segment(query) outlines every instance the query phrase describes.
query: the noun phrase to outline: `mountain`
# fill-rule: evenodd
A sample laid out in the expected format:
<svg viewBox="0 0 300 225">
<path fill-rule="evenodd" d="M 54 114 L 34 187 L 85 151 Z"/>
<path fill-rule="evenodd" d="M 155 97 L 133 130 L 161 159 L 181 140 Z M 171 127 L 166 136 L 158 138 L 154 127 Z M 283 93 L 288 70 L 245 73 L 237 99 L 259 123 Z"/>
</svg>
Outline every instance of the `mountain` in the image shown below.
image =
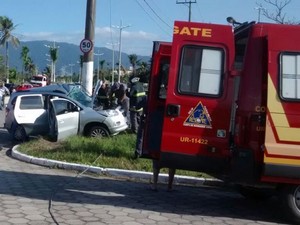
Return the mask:
<svg viewBox="0 0 300 225">
<path fill-rule="evenodd" d="M 44 45 L 53 46 L 53 42 L 45 41 L 28 41 L 26 42 L 21 42 L 19 46 L 15 48 L 9 43 L 9 68 L 15 68 L 19 71 L 23 70 L 22 69 L 22 65 L 21 52 L 23 46 L 27 46 L 29 49 L 29 55 L 40 72 L 44 70 L 46 66 L 51 64 L 51 60 L 49 56 L 49 48 Z M 58 59 L 56 63 L 56 74 L 59 75 L 64 74 L 79 73 L 80 67 L 79 60 L 82 53 L 78 45 L 61 42 L 55 42 L 55 46 L 58 47 Z M 118 63 L 119 53 L 118 51 L 114 51 L 114 54 L 112 50 L 104 47 L 94 47 L 94 53 L 99 54 L 97 53 L 104 54 L 100 56 L 94 55 L 94 68 L 97 69 L 98 65 L 98 56 L 100 61 L 105 60 L 104 68 L 112 68 L 112 60 L 113 54 L 115 64 Z M 128 54 L 122 52 L 121 58 L 122 60 L 122 65 L 126 68 L 130 68 L 130 63 L 128 58 Z M 149 62 L 151 57 L 147 56 L 139 56 L 138 54 L 138 59 L 142 59 L 141 61 Z M 5 50 L 2 45 L 0 48 L 0 54 L 5 56 Z M 119 67 L 115 65 L 115 70 Z"/>
</svg>

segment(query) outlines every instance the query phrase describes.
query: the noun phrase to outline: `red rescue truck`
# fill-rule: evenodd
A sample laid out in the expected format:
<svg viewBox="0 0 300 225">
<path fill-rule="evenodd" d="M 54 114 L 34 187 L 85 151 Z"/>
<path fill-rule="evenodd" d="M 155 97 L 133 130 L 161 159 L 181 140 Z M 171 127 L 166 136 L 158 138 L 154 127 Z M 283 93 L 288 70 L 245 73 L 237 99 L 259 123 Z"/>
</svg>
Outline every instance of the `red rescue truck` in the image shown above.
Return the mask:
<svg viewBox="0 0 300 225">
<path fill-rule="evenodd" d="M 229 25 L 223 25 L 175 21 L 172 43 L 164 42 L 154 42 L 149 89 L 146 121 L 144 130 L 143 157 L 160 159 L 162 166 L 208 173 L 220 179 L 236 183 L 243 196 L 266 198 L 278 192 L 284 210 L 290 219 L 300 223 L 300 26 L 249 22 L 234 28 Z"/>
</svg>

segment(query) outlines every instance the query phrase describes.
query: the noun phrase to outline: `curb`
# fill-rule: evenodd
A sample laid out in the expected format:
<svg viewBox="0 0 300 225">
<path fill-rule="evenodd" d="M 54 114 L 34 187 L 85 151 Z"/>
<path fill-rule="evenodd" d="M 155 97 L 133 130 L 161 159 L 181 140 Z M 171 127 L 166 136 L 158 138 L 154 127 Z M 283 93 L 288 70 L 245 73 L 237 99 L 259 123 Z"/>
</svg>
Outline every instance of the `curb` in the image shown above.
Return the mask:
<svg viewBox="0 0 300 225">
<path fill-rule="evenodd" d="M 43 158 L 39 158 L 30 156 L 20 152 L 17 150 L 19 145 L 17 145 L 12 148 L 11 155 L 12 157 L 21 161 L 29 163 L 46 167 L 63 169 L 68 170 L 74 170 L 79 171 L 83 173 L 88 172 L 96 174 L 101 174 L 111 176 L 113 177 L 128 178 L 143 180 L 148 180 L 148 181 L 152 179 L 152 173 L 148 172 L 129 170 L 118 169 L 110 168 L 105 168 L 85 165 L 83 164 L 71 163 Z M 190 177 L 190 176 L 175 175 L 174 180 L 174 184 L 190 185 L 195 186 L 207 185 L 212 186 L 220 186 L 224 185 L 223 181 L 217 179 L 207 178 Z M 168 174 L 161 173 L 159 176 L 159 181 L 166 183 L 168 182 Z"/>
</svg>

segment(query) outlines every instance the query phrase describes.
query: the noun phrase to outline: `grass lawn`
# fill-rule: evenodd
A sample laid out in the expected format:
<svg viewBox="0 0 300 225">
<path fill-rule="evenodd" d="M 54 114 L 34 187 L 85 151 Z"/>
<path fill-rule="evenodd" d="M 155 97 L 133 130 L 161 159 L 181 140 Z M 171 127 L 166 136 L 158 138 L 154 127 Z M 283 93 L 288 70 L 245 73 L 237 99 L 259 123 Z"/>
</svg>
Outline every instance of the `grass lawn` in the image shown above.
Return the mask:
<svg viewBox="0 0 300 225">
<path fill-rule="evenodd" d="M 138 158 L 140 159 L 133 159 L 136 138 L 136 134 L 120 134 L 113 137 L 100 139 L 94 138 L 88 138 L 80 136 L 75 136 L 59 142 L 50 142 L 42 138 L 29 141 L 31 142 L 22 143 L 18 149 L 21 152 L 31 156 L 56 160 L 73 163 L 77 163 L 102 167 L 105 168 L 112 168 L 143 171 L 152 172 L 152 161 L 149 159 Z M 194 172 L 181 170 L 177 170 L 175 174 L 200 177 L 209 177 L 205 174 Z M 162 169 L 163 173 L 168 171 L 166 169 Z"/>
</svg>

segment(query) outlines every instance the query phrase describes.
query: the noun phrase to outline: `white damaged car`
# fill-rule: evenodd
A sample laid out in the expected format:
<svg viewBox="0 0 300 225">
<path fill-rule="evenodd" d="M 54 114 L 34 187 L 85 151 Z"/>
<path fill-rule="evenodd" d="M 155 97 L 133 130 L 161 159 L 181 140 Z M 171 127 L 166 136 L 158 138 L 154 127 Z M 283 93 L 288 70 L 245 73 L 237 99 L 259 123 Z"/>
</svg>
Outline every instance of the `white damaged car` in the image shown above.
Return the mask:
<svg viewBox="0 0 300 225">
<path fill-rule="evenodd" d="M 105 137 L 115 135 L 127 129 L 126 119 L 119 110 L 102 110 L 96 111 L 91 107 L 85 105 L 74 99 L 71 92 L 75 90 L 75 97 L 80 98 L 85 101 L 86 105 L 90 105 L 93 100 L 88 97 L 78 87 L 74 87 L 70 90 L 65 90 L 61 89 L 60 85 L 51 85 L 46 87 L 34 88 L 25 91 L 17 92 L 12 94 L 6 108 L 6 116 L 4 126 L 15 140 L 25 141 L 30 136 L 40 135 L 49 137 L 55 141 L 60 140 L 73 135 L 82 135 L 92 137 Z"/>
</svg>

